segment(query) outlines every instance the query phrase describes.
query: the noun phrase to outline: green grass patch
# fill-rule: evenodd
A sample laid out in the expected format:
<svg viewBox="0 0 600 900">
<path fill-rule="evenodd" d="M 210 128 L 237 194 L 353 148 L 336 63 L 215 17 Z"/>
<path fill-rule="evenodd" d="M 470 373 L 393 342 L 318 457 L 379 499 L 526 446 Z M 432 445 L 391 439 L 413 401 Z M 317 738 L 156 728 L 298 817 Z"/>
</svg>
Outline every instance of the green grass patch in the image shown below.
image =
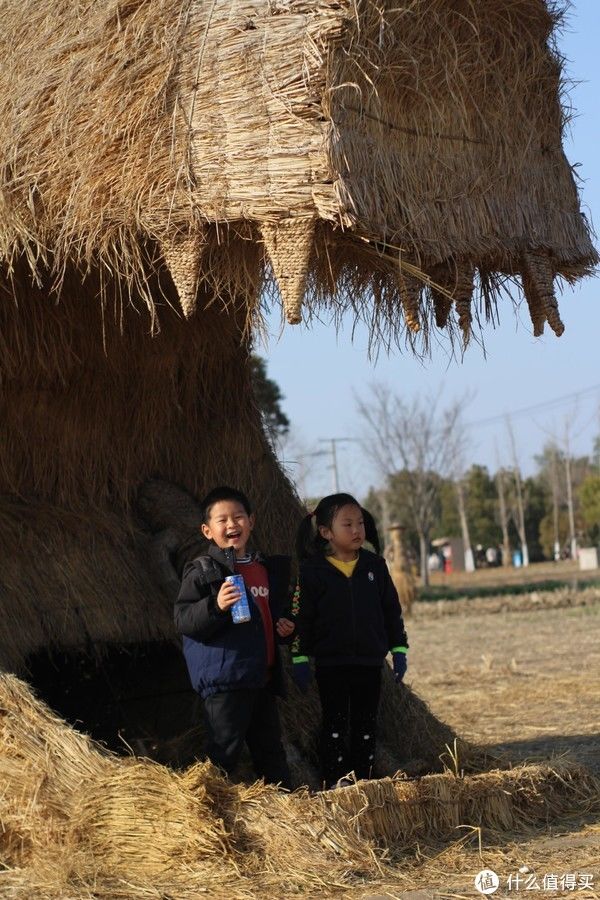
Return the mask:
<svg viewBox="0 0 600 900">
<path fill-rule="evenodd" d="M 577 590 L 581 590 L 591 587 L 600 587 L 600 580 L 580 580 L 576 578 L 558 581 L 550 580 L 518 584 L 511 583 L 506 585 L 465 587 L 455 588 L 441 585 L 429 586 L 424 589 L 419 590 L 418 599 L 425 602 L 443 600 L 472 599 L 510 595 L 521 595 L 541 591 L 548 592 L 567 588 Z"/>
</svg>

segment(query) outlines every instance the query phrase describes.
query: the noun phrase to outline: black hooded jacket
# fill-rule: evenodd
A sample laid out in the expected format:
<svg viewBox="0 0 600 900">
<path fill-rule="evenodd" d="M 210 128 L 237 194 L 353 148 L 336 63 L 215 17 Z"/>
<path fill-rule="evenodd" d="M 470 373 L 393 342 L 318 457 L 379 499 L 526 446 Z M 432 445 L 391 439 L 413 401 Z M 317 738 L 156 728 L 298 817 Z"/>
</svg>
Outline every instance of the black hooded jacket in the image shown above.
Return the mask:
<svg viewBox="0 0 600 900">
<path fill-rule="evenodd" d="M 211 543 L 207 553 L 189 562 L 184 569 L 181 587 L 174 609 L 175 628 L 183 637 L 183 650 L 193 688 L 204 697 L 221 692 L 239 689 L 264 687 L 267 679 L 267 650 L 262 616 L 254 603 L 250 601 L 251 619 L 246 623 L 234 624 L 230 610 L 222 611 L 217 604 L 217 595 L 225 577 L 234 573 L 233 555 Z M 286 614 L 291 564 L 290 558 L 285 556 L 260 557 L 256 559 L 266 567 L 269 581 L 269 603 L 274 627 L 277 619 Z M 279 639 L 274 628 L 275 666 L 272 681 L 273 689 L 278 693 L 283 693 L 283 672 L 278 646 Z"/>
<path fill-rule="evenodd" d="M 380 666 L 388 652 L 398 646 L 408 647 L 399 599 L 384 558 L 362 548 L 352 575 L 349 579 L 322 555 L 309 557 L 300 563 L 298 610 L 296 617 L 297 635 L 293 648 L 294 655 L 313 656 L 318 666 L 355 665 Z"/>
</svg>

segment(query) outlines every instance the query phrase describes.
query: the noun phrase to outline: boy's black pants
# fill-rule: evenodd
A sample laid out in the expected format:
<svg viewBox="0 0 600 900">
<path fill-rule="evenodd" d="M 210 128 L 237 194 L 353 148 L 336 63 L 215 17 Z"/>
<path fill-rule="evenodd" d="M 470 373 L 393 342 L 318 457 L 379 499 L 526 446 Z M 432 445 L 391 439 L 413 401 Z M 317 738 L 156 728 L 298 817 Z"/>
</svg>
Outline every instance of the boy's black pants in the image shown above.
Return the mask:
<svg viewBox="0 0 600 900">
<path fill-rule="evenodd" d="M 381 685 L 381 667 L 363 666 L 322 666 L 316 668 L 316 678 L 320 696 L 322 711 L 321 755 L 322 777 L 327 787 L 331 787 L 343 776 L 353 771 L 359 780 L 371 777 L 375 752 L 377 716 Z"/>
<path fill-rule="evenodd" d="M 247 689 L 218 693 L 204 699 L 204 704 L 208 733 L 208 756 L 213 763 L 230 774 L 236 769 L 245 741 L 248 747 L 256 775 L 267 782 L 275 784 L 279 783 L 286 788 L 291 788 L 290 774 L 281 738 L 281 731 L 275 695 L 268 686 L 260 689 Z"/>
</svg>

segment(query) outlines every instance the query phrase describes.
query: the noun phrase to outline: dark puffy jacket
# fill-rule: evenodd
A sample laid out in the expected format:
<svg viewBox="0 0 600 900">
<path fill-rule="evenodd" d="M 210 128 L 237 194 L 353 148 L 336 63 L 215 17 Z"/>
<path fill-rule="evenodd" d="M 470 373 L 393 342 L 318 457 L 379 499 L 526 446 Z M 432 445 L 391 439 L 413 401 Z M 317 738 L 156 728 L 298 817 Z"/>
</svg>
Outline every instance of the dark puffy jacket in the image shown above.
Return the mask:
<svg viewBox="0 0 600 900">
<path fill-rule="evenodd" d="M 239 689 L 263 687 L 267 680 L 266 643 L 262 617 L 259 610 L 250 597 L 251 621 L 234 625 L 230 610 L 223 611 L 217 606 L 216 598 L 224 578 L 234 572 L 231 554 L 211 543 L 207 554 L 196 558 L 185 566 L 180 591 L 174 609 L 175 628 L 183 637 L 183 650 L 193 688 L 204 697 L 217 693 Z M 286 614 L 290 572 L 290 557 L 280 556 L 265 558 L 258 556 L 258 560 L 266 567 L 269 580 L 269 601 L 274 627 L 278 618 Z M 276 663 L 272 678 L 273 689 L 278 693 L 283 693 L 283 672 L 278 647 L 278 636 L 274 633 Z"/>
<path fill-rule="evenodd" d="M 380 665 L 389 651 L 396 646 L 408 646 L 399 599 L 384 558 L 362 548 L 352 575 L 349 579 L 323 556 L 319 555 L 303 560 L 300 565 L 299 607 L 296 620 L 298 636 L 294 643 L 294 655 L 314 656 L 317 665 Z"/>
</svg>

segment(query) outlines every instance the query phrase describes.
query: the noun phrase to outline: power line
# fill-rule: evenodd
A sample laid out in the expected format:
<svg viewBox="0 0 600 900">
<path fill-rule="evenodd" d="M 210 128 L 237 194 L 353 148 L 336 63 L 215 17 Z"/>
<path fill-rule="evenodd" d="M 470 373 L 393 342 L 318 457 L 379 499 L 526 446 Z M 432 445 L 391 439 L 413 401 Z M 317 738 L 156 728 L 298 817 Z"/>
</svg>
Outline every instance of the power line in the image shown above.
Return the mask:
<svg viewBox="0 0 600 900">
<path fill-rule="evenodd" d="M 516 410 L 494 415 L 494 416 L 479 420 L 470 422 L 465 425 L 466 428 L 471 427 L 488 425 L 503 421 L 508 417 L 515 418 L 523 415 L 527 415 L 544 409 L 548 410 L 561 405 L 566 402 L 586 396 L 600 391 L 600 383 L 560 397 Z"/>
</svg>

